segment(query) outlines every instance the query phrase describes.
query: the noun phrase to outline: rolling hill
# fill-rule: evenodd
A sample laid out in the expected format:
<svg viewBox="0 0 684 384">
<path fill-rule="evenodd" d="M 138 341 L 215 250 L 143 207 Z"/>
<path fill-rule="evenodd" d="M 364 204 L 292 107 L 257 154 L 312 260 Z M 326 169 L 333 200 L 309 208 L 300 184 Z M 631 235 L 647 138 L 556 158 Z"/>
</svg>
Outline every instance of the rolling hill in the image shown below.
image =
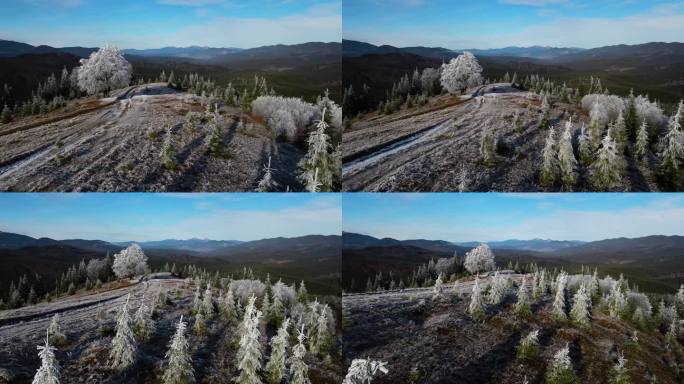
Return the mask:
<svg viewBox="0 0 684 384">
<path fill-rule="evenodd" d="M 588 242 L 541 240 L 513 240 L 489 242 L 496 255 L 498 267 L 504 267 L 510 262 L 524 264 L 534 263 L 547 268 L 562 268 L 572 273 L 578 272 L 584 267 L 597 268 L 601 274 L 609 274 L 617 276 L 621 273 L 644 289 L 656 292 L 673 292 L 684 280 L 684 240 L 684 236 L 650 236 L 638 238 L 619 238 Z M 348 288 L 353 278 L 357 287 L 378 272 L 387 273 L 391 271 L 399 275 L 408 274 L 420 265 L 434 259 L 453 256 L 454 252 L 462 256 L 476 245 L 476 241 L 456 244 L 443 241 L 379 239 L 369 236 L 350 233 L 344 233 L 342 262 L 343 276 L 343 286 Z M 538 250 L 524 249 L 537 246 Z M 550 251 L 549 246 L 558 247 Z"/>
<path fill-rule="evenodd" d="M 675 102 L 684 96 L 684 43 L 653 42 L 644 44 L 607 46 L 589 49 L 546 47 L 509 47 L 497 49 L 470 49 L 478 58 L 484 70 L 484 78 L 500 78 L 507 72 L 517 72 L 518 76 L 537 74 L 576 86 L 581 79 L 587 79 L 591 76 L 600 77 L 604 86 L 608 87 L 612 93 L 626 95 L 632 87 L 636 92 L 656 97 L 666 102 Z M 404 74 L 412 72 L 415 68 L 438 67 L 444 61 L 457 56 L 460 52 L 438 47 L 414 47 L 400 48 L 389 46 L 380 46 L 344 39 L 342 44 L 344 76 L 344 87 L 351 85 L 358 89 L 364 83 L 371 87 L 374 96 L 383 96 L 385 91 Z"/>
<path fill-rule="evenodd" d="M 283 277 L 287 283 L 305 280 L 312 290 L 318 292 L 329 293 L 338 291 L 340 272 L 340 236 L 309 235 L 300 237 L 288 238 L 283 237 L 242 242 L 231 240 L 206 240 L 200 239 L 178 240 L 173 239 L 153 242 L 139 242 L 148 256 L 151 268 L 161 268 L 165 263 L 178 265 L 193 264 L 211 271 L 218 270 L 231 273 L 241 273 L 244 266 L 252 268 L 257 275 L 264 276 L 268 273 Z M 0 287 L 4 287 L 24 274 L 31 276 L 36 273 L 45 278 L 54 279 L 72 265 L 77 264 L 82 260 L 105 257 L 108 253 L 112 255 L 131 242 L 111 243 L 99 240 L 86 240 L 78 239 L 56 240 L 48 238 L 37 238 L 0 231 Z"/>
<path fill-rule="evenodd" d="M 312 101 L 326 89 L 330 91 L 331 98 L 341 100 L 340 43 L 309 42 L 304 44 L 266 46 L 247 49 L 200 47 L 170 47 L 143 50 L 123 49 L 126 58 L 134 67 L 133 78 L 156 79 L 163 70 L 167 73 L 174 71 L 176 75 L 195 73 L 212 78 L 219 84 L 224 86 L 231 81 L 240 85 L 251 85 L 254 75 L 265 76 L 272 87 L 281 95 L 303 97 Z M 59 76 L 63 68 L 70 70 L 79 65 L 80 58 L 85 58 L 98 48 L 78 47 L 57 48 L 46 46 L 36 46 L 0 39 L 0 86 L 7 84 L 11 89 L 10 102 L 26 100 L 37 86 L 52 74 Z"/>
</svg>

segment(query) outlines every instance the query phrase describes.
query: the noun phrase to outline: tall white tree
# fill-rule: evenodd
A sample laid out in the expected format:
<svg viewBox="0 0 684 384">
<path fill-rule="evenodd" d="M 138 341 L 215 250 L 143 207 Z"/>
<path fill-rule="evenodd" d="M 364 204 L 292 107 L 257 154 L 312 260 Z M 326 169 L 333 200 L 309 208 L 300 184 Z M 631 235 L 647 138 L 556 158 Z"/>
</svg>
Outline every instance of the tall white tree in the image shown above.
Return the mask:
<svg viewBox="0 0 684 384">
<path fill-rule="evenodd" d="M 194 382 L 194 370 L 192 366 L 192 359 L 189 352 L 189 345 L 185 336 L 186 324 L 181 316 L 176 326 L 176 331 L 169 345 L 169 349 L 165 356 L 167 361 L 165 370 L 162 379 L 163 384 L 184 384 Z"/>
<path fill-rule="evenodd" d="M 623 160 L 619 154 L 615 140 L 612 137 L 611 129 L 608 129 L 606 135 L 602 141 L 602 145 L 599 149 L 596 161 L 591 166 L 591 175 L 593 183 L 597 190 L 602 191 L 608 190 L 619 186 L 622 178 L 622 172 L 624 167 Z"/>
<path fill-rule="evenodd" d="M 544 186 L 551 186 L 556 182 L 559 170 L 558 152 L 554 136 L 555 132 L 553 126 L 549 131 L 542 152 L 542 162 L 540 180 Z"/>
<path fill-rule="evenodd" d="M 132 67 L 129 62 L 125 59 L 121 51 L 115 46 L 106 45 L 106 46 L 91 54 L 88 59 L 81 59 L 81 65 L 77 70 L 78 84 L 81 89 L 92 95 L 101 93 L 107 96 L 110 91 L 128 86 L 130 82 L 132 73 Z"/>
<path fill-rule="evenodd" d="M 150 308 L 146 305 L 144 296 L 142 297 L 141 304 L 135 314 L 133 322 L 133 332 L 135 336 L 138 341 L 143 341 L 149 339 L 154 330 L 155 325 L 152 316 L 152 312 Z"/>
<path fill-rule="evenodd" d="M 573 188 L 577 180 L 577 160 L 575 157 L 572 142 L 572 135 L 570 130 L 572 127 L 572 123 L 571 119 L 566 122 L 564 131 L 559 141 L 558 158 L 561 176 L 561 180 L 566 188 L 571 189 Z"/>
<path fill-rule="evenodd" d="M 292 354 L 290 361 L 290 384 L 310 384 L 310 381 L 308 377 L 308 367 L 304 360 L 306 353 L 306 348 L 304 344 L 305 337 L 304 324 L 302 324 L 297 336 L 298 343 L 293 347 Z"/>
<path fill-rule="evenodd" d="M 240 327 L 239 348 L 238 347 L 237 357 L 239 374 L 235 381 L 241 384 L 262 384 L 258 371 L 262 368 L 262 354 L 260 340 L 261 333 L 259 329 L 259 321 L 263 312 L 256 310 L 256 298 L 253 294 L 249 300 L 244 313 L 243 321 Z"/>
<path fill-rule="evenodd" d="M 608 303 L 609 315 L 614 318 L 622 318 L 627 315 L 628 308 L 628 304 L 626 294 L 619 284 L 615 283 L 612 287 L 610 292 L 607 298 Z"/>
<path fill-rule="evenodd" d="M 237 320 L 237 312 L 233 292 L 231 286 L 228 290 L 220 302 L 220 310 L 225 320 L 232 322 Z"/>
<path fill-rule="evenodd" d="M 483 84 L 482 68 L 473 54 L 469 52 L 463 52 L 462 54 L 442 66 L 442 71 L 440 79 L 441 84 L 450 94 L 463 93 L 469 88 Z"/>
<path fill-rule="evenodd" d="M 61 330 L 59 322 L 59 314 L 55 313 L 52 318 L 48 328 L 48 332 L 52 337 L 53 342 L 57 344 L 63 344 L 66 340 L 66 336 Z"/>
<path fill-rule="evenodd" d="M 214 305 L 212 295 L 211 284 L 207 284 L 207 287 L 204 293 L 201 306 L 200 311 L 204 314 L 205 318 L 210 319 L 213 317 L 214 311 Z"/>
<path fill-rule="evenodd" d="M 317 319 L 315 344 L 316 346 L 316 353 L 325 354 L 328 352 L 332 344 L 332 338 L 333 338 L 331 330 L 329 329 L 328 308 L 328 304 L 324 304 Z"/>
<path fill-rule="evenodd" d="M 520 315 L 525 315 L 531 313 L 530 306 L 530 301 L 528 292 L 527 287 L 527 280 L 525 275 L 523 277 L 518 290 L 518 299 L 515 306 L 515 312 Z"/>
<path fill-rule="evenodd" d="M 271 353 L 270 358 L 265 367 L 267 380 L 269 384 L 279 384 L 286 375 L 287 350 L 289 346 L 289 335 L 288 330 L 290 319 L 286 318 L 281 325 L 276 334 L 271 340 Z"/>
<path fill-rule="evenodd" d="M 122 278 L 145 274 L 149 272 L 149 268 L 147 262 L 147 257 L 140 246 L 134 243 L 114 256 L 114 260 L 112 265 L 112 269 L 116 276 L 121 279 Z"/>
<path fill-rule="evenodd" d="M 271 156 L 269 156 L 267 165 L 264 165 L 263 169 L 264 175 L 260 180 L 256 189 L 257 192 L 268 192 L 272 191 L 277 188 L 278 184 L 273 178 L 272 174 L 274 169 L 271 166 Z"/>
<path fill-rule="evenodd" d="M 335 182 L 339 177 L 339 170 L 335 166 L 335 160 L 330 150 L 332 147 L 330 143 L 330 138 L 326 131 L 328 127 L 326 120 L 326 109 L 324 108 L 322 112 L 322 117 L 317 123 L 315 129 L 311 131 L 307 141 L 308 145 L 308 150 L 307 154 L 300 164 L 302 172 L 300 179 L 304 182 L 309 191 L 316 190 L 314 191 L 328 192 L 333 190 Z"/>
<path fill-rule="evenodd" d="M 561 320 L 566 320 L 567 316 L 565 310 L 565 293 L 567 282 L 567 275 L 565 272 L 561 272 L 557 277 L 555 294 L 554 299 L 552 306 L 552 313 L 555 318 Z"/>
<path fill-rule="evenodd" d="M 589 135 L 584 124 L 582 124 L 581 130 L 578 139 L 578 150 L 580 162 L 584 165 L 589 165 L 593 161 L 594 149 Z"/>
<path fill-rule="evenodd" d="M 468 310 L 470 315 L 474 318 L 478 320 L 484 318 L 485 313 L 484 309 L 483 300 L 481 289 L 479 285 L 479 277 L 476 277 L 474 285 L 472 290 L 471 299 Z"/>
<path fill-rule="evenodd" d="M 466 253 L 465 257 L 464 266 L 471 274 L 473 274 L 481 272 L 494 270 L 496 266 L 494 259 L 494 254 L 488 245 L 484 243 Z"/>
<path fill-rule="evenodd" d="M 589 295 L 585 284 L 582 284 L 575 294 L 573 298 L 573 304 L 570 311 L 570 317 L 574 322 L 584 326 L 588 325 L 590 321 L 590 310 L 591 300 Z"/>
<path fill-rule="evenodd" d="M 539 330 L 535 329 L 522 339 L 518 347 L 517 354 L 518 358 L 523 359 L 532 359 L 536 358 L 539 352 L 539 339 L 538 341 L 539 334 Z"/>
<path fill-rule="evenodd" d="M 668 131 L 664 139 L 666 145 L 660 155 L 661 163 L 661 170 L 664 175 L 669 178 L 671 182 L 677 184 L 679 175 L 680 163 L 684 155 L 684 132 L 682 132 L 681 121 L 684 105 L 684 99 L 679 104 L 678 109 L 669 120 Z"/>
<path fill-rule="evenodd" d="M 116 333 L 111 343 L 110 358 L 110 365 L 112 369 L 119 370 L 124 370 L 131 366 L 135 360 L 137 349 L 133 333 L 131 327 L 131 318 L 128 311 L 128 307 L 130 298 L 130 293 L 120 311 L 116 326 Z"/>
<path fill-rule="evenodd" d="M 569 347 L 566 343 L 566 346 L 555 353 L 549 368 L 547 369 L 546 382 L 550 384 L 571 384 L 575 383 L 580 384 L 573 370 L 572 362 L 569 355 Z"/>
<path fill-rule="evenodd" d="M 39 352 L 38 354 L 41 361 L 41 365 L 36 372 L 33 379 L 32 384 L 60 384 L 60 367 L 54 353 L 56 349 L 49 344 L 49 338 L 50 334 L 49 329 L 46 333 L 45 345 L 37 347 Z"/>
<path fill-rule="evenodd" d="M 639 159 L 643 159 L 647 153 L 649 145 L 648 128 L 646 120 L 644 119 L 638 131 L 635 150 L 635 154 Z"/>
<path fill-rule="evenodd" d="M 390 371 L 386 368 L 387 363 L 382 361 L 366 359 L 353 359 L 344 380 L 341 384 L 370 384 L 375 376 L 382 374 L 386 374 Z"/>
<path fill-rule="evenodd" d="M 433 291 L 435 295 L 441 295 L 443 287 L 443 274 L 441 273 L 439 273 L 434 286 Z"/>
<path fill-rule="evenodd" d="M 488 294 L 488 299 L 490 304 L 497 305 L 501 303 L 506 293 L 507 285 L 502 276 L 498 271 L 496 271 L 492 280 Z"/>
</svg>

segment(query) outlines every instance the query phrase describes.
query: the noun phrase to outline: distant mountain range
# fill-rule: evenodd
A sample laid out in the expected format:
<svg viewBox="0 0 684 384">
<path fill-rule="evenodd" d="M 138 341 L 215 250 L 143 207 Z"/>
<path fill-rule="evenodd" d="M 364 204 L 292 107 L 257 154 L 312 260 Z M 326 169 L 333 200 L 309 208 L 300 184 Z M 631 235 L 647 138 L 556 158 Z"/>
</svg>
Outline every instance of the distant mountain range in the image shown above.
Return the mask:
<svg viewBox="0 0 684 384">
<path fill-rule="evenodd" d="M 404 240 L 398 240 L 390 238 L 377 239 L 375 237 L 353 233 L 343 232 L 343 248 L 356 249 L 371 247 L 376 247 L 406 245 L 419 247 L 432 250 L 447 251 L 456 247 L 472 248 L 478 246 L 481 242 L 474 241 L 468 242 L 451 242 L 440 240 L 426 240 L 422 239 Z M 509 240 L 485 242 L 493 249 L 503 249 L 526 250 L 538 252 L 553 252 L 562 249 L 579 245 L 585 244 L 585 242 L 579 241 L 564 241 L 541 239 L 522 240 L 514 239 Z"/>
<path fill-rule="evenodd" d="M 248 83 L 255 74 L 266 77 L 270 86 L 283 96 L 303 97 L 311 101 L 328 89 L 333 99 L 341 101 L 341 72 L 340 61 L 341 43 L 310 42 L 301 44 L 265 46 L 247 49 L 200 47 L 167 47 L 155 49 L 123 49 L 124 54 L 134 69 L 133 78 L 156 79 L 163 70 L 167 73 L 175 71 L 176 75 L 195 73 L 211 78 L 223 86 L 232 81 L 234 85 Z M 6 83 L 11 91 L 5 103 L 11 104 L 27 100 L 40 83 L 45 81 L 52 73 L 59 77 L 64 67 L 70 71 L 79 64 L 79 60 L 88 57 L 97 47 L 67 47 L 57 48 L 44 45 L 37 46 L 0 39 L 0 88 Z M 0 105 L 3 100 L 0 94 Z"/>
<path fill-rule="evenodd" d="M 262 59 L 270 57 L 297 56 L 316 54 L 322 54 L 339 53 L 340 43 L 333 43 L 310 42 L 301 44 L 287 45 L 279 45 L 265 46 L 247 49 L 235 48 L 222 48 L 195 46 L 185 47 L 168 47 L 148 49 L 121 49 L 125 55 L 144 57 L 170 57 L 221 62 L 243 59 Z M 0 57 L 14 57 L 27 54 L 66 53 L 82 58 L 87 57 L 99 48 L 93 47 L 64 47 L 58 48 L 45 45 L 35 46 L 24 43 L 6 40 L 0 40 Z"/>
<path fill-rule="evenodd" d="M 684 281 L 684 236 L 665 236 L 656 235 L 637 238 L 619 238 L 588 242 L 535 239 L 529 240 L 511 240 L 487 242 L 494 251 L 498 266 L 505 266 L 509 262 L 532 263 L 549 268 L 562 268 L 571 272 L 578 272 L 582 266 L 597 268 L 603 273 L 610 273 L 616 276 L 623 273 L 642 286 L 655 291 L 670 291 Z M 343 245 L 343 273 L 345 284 L 349 284 L 352 277 L 358 282 L 365 282 L 368 277 L 380 272 L 409 273 L 418 266 L 432 259 L 452 256 L 455 252 L 461 256 L 480 243 L 476 242 L 453 243 L 441 240 L 398 240 L 390 238 L 379 239 L 371 236 L 345 232 L 342 237 Z"/>
<path fill-rule="evenodd" d="M 684 95 L 684 43 L 653 42 L 636 45 L 617 45 L 588 49 L 556 47 L 510 47 L 495 49 L 472 49 L 483 68 L 485 78 L 496 79 L 515 72 L 520 77 L 537 74 L 568 84 L 576 84 L 578 80 L 592 76 L 601 78 L 602 84 L 615 94 L 627 95 L 631 88 L 636 92 L 664 102 L 678 102 Z M 355 89 L 362 89 L 366 84 L 373 99 L 382 100 L 386 97 L 386 91 L 405 74 L 428 67 L 437 67 L 462 52 L 439 47 L 408 47 L 402 48 L 386 45 L 381 46 L 350 40 L 343 40 L 342 44 L 344 76 L 343 82 L 345 87 L 351 86 Z"/>
<path fill-rule="evenodd" d="M 94 252 L 116 252 L 134 243 L 138 244 L 145 250 L 164 250 L 187 251 L 194 254 L 226 255 L 233 252 L 240 255 L 268 250 L 275 251 L 280 247 L 290 250 L 297 249 L 301 252 L 305 252 L 308 248 L 318 246 L 322 247 L 339 236 L 326 236 L 314 235 L 291 238 L 281 237 L 249 241 L 201 239 L 193 238 L 184 240 L 174 239 L 169 239 L 157 241 L 142 241 L 108 242 L 100 240 L 69 239 L 57 240 L 45 237 L 37 238 L 24 235 L 6 232 L 0 232 L 0 250 L 11 250 L 30 247 L 59 246 L 71 247 Z"/>
<path fill-rule="evenodd" d="M 399 48 L 389 45 L 384 45 L 378 46 L 368 43 L 351 40 L 343 40 L 342 47 L 344 56 L 351 57 L 373 54 L 404 53 L 409 53 L 421 56 L 444 59 L 455 57 L 463 51 L 468 51 L 479 56 L 496 56 L 523 57 L 539 59 L 553 59 L 565 55 L 579 53 L 585 51 L 583 48 L 563 48 L 538 46 L 524 47 L 517 47 L 513 46 L 509 47 L 493 49 L 475 49 L 455 50 L 439 47 L 424 47 L 420 46 Z"/>
</svg>

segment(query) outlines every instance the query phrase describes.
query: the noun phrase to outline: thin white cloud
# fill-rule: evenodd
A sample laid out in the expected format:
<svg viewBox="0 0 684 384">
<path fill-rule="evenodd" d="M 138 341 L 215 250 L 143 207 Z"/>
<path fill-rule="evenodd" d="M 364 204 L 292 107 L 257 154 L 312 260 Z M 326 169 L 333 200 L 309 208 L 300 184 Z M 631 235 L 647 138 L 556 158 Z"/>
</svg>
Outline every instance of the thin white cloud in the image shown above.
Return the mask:
<svg viewBox="0 0 684 384">
<path fill-rule="evenodd" d="M 83 4 L 83 0 L 24 0 L 25 2 L 33 5 L 48 6 L 56 7 L 61 8 L 74 8 L 79 6 Z"/>
<path fill-rule="evenodd" d="M 518 5 L 522 5 L 540 7 L 557 4 L 567 3 L 569 0 L 501 0 L 500 2 L 504 4 Z"/>
<path fill-rule="evenodd" d="M 160 4 L 172 5 L 193 6 L 203 6 L 224 3 L 224 0 L 156 0 Z"/>
<path fill-rule="evenodd" d="M 543 45 L 561 47 L 571 47 L 592 48 L 610 45 L 625 44 L 641 44 L 651 42 L 684 42 L 684 2 L 672 4 L 661 4 L 641 13 L 617 18 L 580 17 L 549 17 L 548 22 L 527 25 L 501 33 L 487 27 L 487 19 L 483 15 L 482 26 L 475 34 L 472 28 L 455 23 L 451 28 L 443 25 L 426 26 L 415 26 L 407 25 L 400 29 L 392 30 L 385 29 L 380 26 L 369 25 L 344 30 L 344 38 L 369 42 L 375 44 L 388 44 L 398 46 L 422 45 L 427 46 L 440 46 L 451 49 L 486 48 L 499 48 L 507 46 L 520 46 Z M 573 4 L 568 2 L 564 7 Z"/>
<path fill-rule="evenodd" d="M 409 222 L 400 222 L 380 225 L 369 219 L 356 222 L 344 222 L 344 231 L 364 233 L 376 237 L 391 237 L 399 239 L 410 239 L 421 238 L 452 241 L 490 241 L 510 239 L 521 239 L 544 238 L 559 240 L 597 240 L 620 237 L 639 237 L 653 235 L 684 235 L 684 208 L 682 204 L 683 198 L 678 196 L 666 196 L 642 207 L 614 211 L 610 210 L 595 210 L 567 209 L 560 200 L 555 204 L 546 199 L 540 199 L 539 213 L 536 217 L 517 222 L 510 217 L 505 216 L 513 213 L 502 209 L 500 220 L 492 217 L 470 217 L 466 224 L 456 215 L 454 219 L 439 219 L 428 217 L 413 219 Z"/>
</svg>

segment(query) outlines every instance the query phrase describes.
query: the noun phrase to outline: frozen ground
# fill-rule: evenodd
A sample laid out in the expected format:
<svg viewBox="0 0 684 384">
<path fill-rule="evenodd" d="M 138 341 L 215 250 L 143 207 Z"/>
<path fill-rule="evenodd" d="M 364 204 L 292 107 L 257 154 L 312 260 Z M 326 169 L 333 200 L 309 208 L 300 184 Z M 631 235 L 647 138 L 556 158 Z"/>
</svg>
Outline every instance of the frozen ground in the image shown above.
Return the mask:
<svg viewBox="0 0 684 384">
<path fill-rule="evenodd" d="M 487 319 L 484 323 L 473 320 L 467 313 L 472 280 L 446 286 L 441 297 L 436 298 L 432 289 L 417 289 L 380 293 L 345 295 L 343 301 L 345 364 L 349 364 L 352 358 L 367 357 L 388 362 L 389 373 L 378 377 L 372 384 L 407 383 L 440 383 L 479 384 L 522 383 L 525 377 L 533 384 L 543 384 L 547 363 L 558 349 L 569 343 L 574 367 L 582 383 L 608 384 L 607 376 L 616 360 L 618 350 L 624 351 L 633 383 L 648 383 L 650 375 L 656 375 L 658 383 L 675 383 L 674 374 L 665 364 L 663 358 L 663 336 L 654 332 L 639 333 L 640 343 L 639 350 L 626 345 L 634 329 L 630 325 L 596 313 L 591 328 L 583 329 L 566 322 L 555 322 L 549 315 L 552 298 L 548 296 L 532 305 L 533 316 L 522 320 L 511 312 L 516 299 L 512 289 L 502 304 L 495 306 L 487 305 Z M 522 363 L 516 359 L 516 348 L 521 338 L 534 329 L 540 329 L 540 357 L 537 362 Z M 480 280 L 484 286 L 489 284 L 490 278 Z M 519 282 L 520 275 L 513 275 Z"/>
<path fill-rule="evenodd" d="M 10 384 L 30 384 L 39 363 L 36 346 L 42 343 L 45 333 L 54 313 L 59 313 L 61 329 L 68 339 L 66 345 L 59 346 L 56 355 L 61 367 L 62 383 L 128 384 L 133 383 L 158 383 L 169 342 L 175 330 L 175 324 L 181 315 L 189 321 L 188 336 L 197 383 L 217 383 L 228 384 L 236 376 L 235 363 L 236 344 L 235 335 L 236 326 L 231 326 L 216 316 L 207 323 L 208 334 L 204 336 L 196 336 L 191 331 L 193 319 L 189 316 L 195 286 L 192 280 L 179 279 L 163 274 L 148 281 L 131 281 L 107 286 L 100 290 L 84 292 L 36 305 L 13 310 L 0 311 L 0 371 L 9 372 L 12 378 Z M 156 329 L 149 341 L 138 344 L 139 354 L 135 367 L 125 374 L 114 373 L 107 366 L 109 349 L 118 312 L 130 292 L 131 317 L 140 304 L 144 294 L 146 302 L 150 305 L 159 288 L 167 293 L 167 305 L 158 311 L 158 315 L 155 319 Z M 341 367 L 332 368 L 308 355 L 309 376 L 313 384 L 336 384 L 340 382 Z M 264 343 L 264 349 L 267 357 L 268 349 Z"/>
<path fill-rule="evenodd" d="M 539 95 L 513 88 L 506 84 L 492 84 L 474 90 L 466 97 L 441 96 L 433 97 L 427 105 L 386 115 L 369 114 L 356 121 L 343 135 L 343 190 L 348 191 L 458 191 L 464 168 L 466 175 L 466 189 L 470 191 L 544 191 L 539 182 L 541 154 L 548 131 L 538 129 L 541 118 Z M 624 189 L 631 191 L 645 191 L 658 190 L 651 171 L 639 164 L 629 164 Z M 573 115 L 572 131 L 575 136 L 588 117 L 574 105 L 559 103 L 550 112 L 551 124 L 562 130 L 566 120 Z M 487 129 L 500 141 L 495 165 L 482 164 L 479 151 L 481 138 Z M 581 168 L 577 191 L 590 190 L 587 181 L 587 169 Z M 515 113 L 519 114 L 520 129 L 515 130 L 512 123 Z"/>
<path fill-rule="evenodd" d="M 254 189 L 263 173 L 262 168 L 271 155 L 275 179 L 285 189 L 298 190 L 302 188 L 296 177 L 298 162 L 304 154 L 300 149 L 288 144 L 275 142 L 268 128 L 256 122 L 237 108 L 223 106 L 220 111 L 224 121 L 223 140 L 226 153 L 222 156 L 207 155 L 205 139 L 209 131 L 204 121 L 192 128 L 186 126 L 184 117 L 188 111 L 204 112 L 198 97 L 171 89 L 164 84 L 152 84 L 147 86 L 134 86 L 121 91 L 113 97 L 104 99 L 83 99 L 73 102 L 65 109 L 50 113 L 47 117 L 22 119 L 2 127 L 0 131 L 0 190 L 7 191 L 249 191 Z M 177 153 L 177 167 L 171 170 L 163 166 L 160 156 L 165 136 L 165 123 L 172 127 L 172 141 Z M 237 130 L 239 118 L 243 120 L 250 129 Z"/>
</svg>

